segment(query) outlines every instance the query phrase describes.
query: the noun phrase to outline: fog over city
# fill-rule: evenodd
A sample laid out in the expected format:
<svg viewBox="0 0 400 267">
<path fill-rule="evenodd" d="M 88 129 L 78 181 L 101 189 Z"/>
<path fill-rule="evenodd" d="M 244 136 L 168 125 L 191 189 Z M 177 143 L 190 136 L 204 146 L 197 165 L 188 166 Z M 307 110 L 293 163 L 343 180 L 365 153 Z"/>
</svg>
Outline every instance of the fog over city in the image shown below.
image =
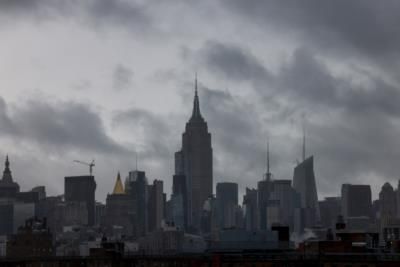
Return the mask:
<svg viewBox="0 0 400 267">
<path fill-rule="evenodd" d="M 136 169 L 136 154 L 138 169 L 146 171 L 148 179 L 163 179 L 165 191 L 170 193 L 174 168 L 174 153 L 181 148 L 181 136 L 192 113 L 195 72 L 198 77 L 198 89 L 201 111 L 212 135 L 214 182 L 229 181 L 238 183 L 241 196 L 246 187 L 255 187 L 266 170 L 266 139 L 270 142 L 271 171 L 275 179 L 292 179 L 294 165 L 301 160 L 303 124 L 306 132 L 306 155 L 314 155 L 315 175 L 319 198 L 339 195 L 342 183 L 371 184 L 374 199 L 385 181 L 397 187 L 399 177 L 398 164 L 400 157 L 400 81 L 398 73 L 400 65 L 400 2 L 395 0 L 379 1 L 368 0 L 302 1 L 245 1 L 235 0 L 171 1 L 82 0 L 1 0 L 0 6 L 0 160 L 9 154 L 14 179 L 25 191 L 37 185 L 45 185 L 48 195 L 63 194 L 65 176 L 88 174 L 89 169 L 72 161 L 77 160 L 89 162 L 95 159 L 94 175 L 97 183 L 96 198 L 102 201 L 113 188 L 118 170 L 124 180 L 130 170 Z"/>
</svg>

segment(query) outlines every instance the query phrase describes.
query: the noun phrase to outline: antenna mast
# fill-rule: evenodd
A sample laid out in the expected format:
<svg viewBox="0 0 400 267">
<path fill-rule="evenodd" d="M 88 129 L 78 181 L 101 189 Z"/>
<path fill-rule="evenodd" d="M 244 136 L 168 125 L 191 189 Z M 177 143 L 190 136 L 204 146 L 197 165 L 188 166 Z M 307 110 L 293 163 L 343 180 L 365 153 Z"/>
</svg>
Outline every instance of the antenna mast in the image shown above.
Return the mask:
<svg viewBox="0 0 400 267">
<path fill-rule="evenodd" d="M 272 175 L 271 176 L 270 167 L 270 160 L 269 145 L 269 138 L 267 138 L 267 166 L 266 179 L 269 180 L 270 180 Z"/>
</svg>

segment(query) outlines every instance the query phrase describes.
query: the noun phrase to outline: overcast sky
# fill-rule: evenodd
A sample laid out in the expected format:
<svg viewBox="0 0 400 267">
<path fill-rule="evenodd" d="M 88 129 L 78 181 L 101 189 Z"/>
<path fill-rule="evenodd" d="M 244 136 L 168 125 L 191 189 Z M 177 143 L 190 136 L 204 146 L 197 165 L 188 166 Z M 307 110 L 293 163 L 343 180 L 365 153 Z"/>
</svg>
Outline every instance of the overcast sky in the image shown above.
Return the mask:
<svg viewBox="0 0 400 267">
<path fill-rule="evenodd" d="M 25 191 L 37 185 L 46 185 L 48 195 L 63 194 L 63 176 L 89 173 L 87 167 L 71 162 L 75 159 L 85 161 L 96 160 L 97 199 L 103 200 L 112 190 L 118 170 L 124 178 L 130 170 L 135 169 L 135 151 L 138 151 L 138 168 L 146 171 L 149 180 L 163 179 L 166 192 L 171 192 L 174 152 L 180 149 L 182 132 L 192 110 L 194 74 L 198 73 L 201 111 L 208 123 L 214 151 L 214 182 L 233 181 L 238 183 L 242 193 L 246 187 L 255 187 L 265 171 L 267 135 L 270 140 L 272 173 L 275 179 L 292 179 L 294 166 L 301 157 L 302 123 L 306 123 L 307 155 L 315 155 L 315 169 L 319 198 L 339 195 L 341 183 L 371 184 L 375 197 L 386 180 L 397 188 L 400 157 L 400 56 L 400 1 L 353 0 L 261 1 L 221 0 L 186 1 L 182 0 L 159 1 L 95 0 L 0 0 L 0 159 L 9 154 L 14 178 Z"/>
</svg>

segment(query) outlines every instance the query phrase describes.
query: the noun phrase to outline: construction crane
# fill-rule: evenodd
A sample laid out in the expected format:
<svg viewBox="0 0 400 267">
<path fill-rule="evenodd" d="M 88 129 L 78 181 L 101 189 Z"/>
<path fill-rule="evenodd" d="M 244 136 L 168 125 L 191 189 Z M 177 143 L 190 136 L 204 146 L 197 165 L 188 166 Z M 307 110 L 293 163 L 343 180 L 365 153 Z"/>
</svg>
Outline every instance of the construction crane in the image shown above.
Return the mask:
<svg viewBox="0 0 400 267">
<path fill-rule="evenodd" d="M 95 162 L 93 159 L 91 163 L 89 163 L 77 160 L 75 160 L 72 162 L 82 164 L 88 166 L 89 166 L 90 177 L 91 175 L 92 177 L 93 167 L 95 166 Z"/>
</svg>

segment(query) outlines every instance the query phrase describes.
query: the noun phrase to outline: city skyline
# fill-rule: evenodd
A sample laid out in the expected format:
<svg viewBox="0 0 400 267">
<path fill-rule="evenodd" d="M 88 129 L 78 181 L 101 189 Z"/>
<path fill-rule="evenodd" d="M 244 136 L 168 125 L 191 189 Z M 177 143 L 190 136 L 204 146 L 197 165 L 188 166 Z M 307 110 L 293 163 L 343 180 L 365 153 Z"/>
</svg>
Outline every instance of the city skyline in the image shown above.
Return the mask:
<svg viewBox="0 0 400 267">
<path fill-rule="evenodd" d="M 31 1 L 1 1 L 0 6 L 1 32 L 4 40 L 0 46 L 2 65 L 0 69 L 0 155 L 9 154 L 12 161 L 14 178 L 24 190 L 44 183 L 50 195 L 62 194 L 63 176 L 87 174 L 86 167 L 74 164 L 73 160 L 90 161 L 96 159 L 94 171 L 98 183 L 97 198 L 103 201 L 107 193 L 112 191 L 115 175 L 120 169 L 123 179 L 135 166 L 135 150 L 139 155 L 139 169 L 144 169 L 150 179 L 163 179 L 166 193 L 171 191 L 174 166 L 173 154 L 180 146 L 180 135 L 191 111 L 194 73 L 199 72 L 199 91 L 203 112 L 213 137 L 214 165 L 214 183 L 226 181 L 238 182 L 241 199 L 246 186 L 255 187 L 265 171 L 267 135 L 271 141 L 271 171 L 276 179 L 291 179 L 296 160 L 301 158 L 302 120 L 306 120 L 308 155 L 315 154 L 315 174 L 319 198 L 338 195 L 342 183 L 371 184 L 376 199 L 382 183 L 389 182 L 395 186 L 399 177 L 397 167 L 400 127 L 398 123 L 399 82 L 394 70 L 398 67 L 398 2 L 382 3 L 375 1 L 356 1 L 351 4 L 340 0 L 328 5 L 315 2 L 298 6 L 280 1 L 252 2 L 245 5 L 238 1 L 203 1 L 199 3 L 183 3 L 177 0 L 162 4 L 151 1 L 83 1 L 67 3 L 61 1 L 35 0 Z"/>
<path fill-rule="evenodd" d="M 212 192 L 214 196 L 216 193 L 215 188 L 218 183 L 223 183 L 228 182 L 237 183 L 239 186 L 239 197 L 240 195 L 239 204 L 246 192 L 245 191 L 246 188 L 252 189 L 253 188 L 257 188 L 257 183 L 266 180 L 267 176 L 273 181 L 275 177 L 275 173 L 270 173 L 271 163 L 270 146 L 271 140 L 268 136 L 266 140 L 266 152 L 264 165 L 262 164 L 265 169 L 263 173 L 260 174 L 255 184 L 246 184 L 245 181 L 241 182 L 240 181 L 225 179 L 227 180 L 218 179 L 212 183 Z M 300 142 L 301 142 L 301 155 L 297 158 L 295 163 L 293 163 L 292 170 L 297 168 L 295 167 L 307 159 L 311 158 L 313 160 L 314 155 L 309 155 L 306 146 L 306 138 L 307 140 L 305 125 L 305 121 L 303 116 L 301 128 L 302 134 Z M 192 121 L 194 117 L 199 116 L 201 121 L 205 121 L 200 113 L 200 109 L 199 99 L 197 73 L 193 83 L 194 91 L 194 103 L 192 109 L 192 114 L 188 120 L 188 122 Z M 151 170 L 142 169 L 138 167 L 138 152 L 133 150 L 135 158 L 135 166 L 126 171 L 125 179 L 129 177 L 129 173 L 133 171 L 140 171 L 151 172 Z M 171 182 L 171 188 L 166 188 L 165 192 L 168 194 L 172 194 L 172 177 L 174 173 L 173 170 L 171 175 L 167 174 L 165 179 L 156 177 L 147 177 L 151 180 L 160 180 L 164 182 Z M 89 175 L 91 171 L 88 167 L 91 164 L 74 159 L 73 163 L 84 163 L 84 168 L 89 171 L 74 172 L 74 174 L 83 175 Z M 318 197 L 318 200 L 322 200 L 326 197 L 335 197 L 339 195 L 342 184 L 337 192 L 331 191 L 334 193 Z M 106 195 L 103 196 L 96 193 L 96 201 L 104 202 L 106 198 Z M 375 200 L 378 196 L 379 190 L 382 188 L 378 184 L 378 188 L 373 197 Z M 292 180 L 294 177 L 282 178 L 278 177 L 277 180 Z M 47 184 L 41 184 L 39 183 L 33 186 L 50 186 Z M 113 192 L 112 188 L 109 188 L 106 194 L 112 193 Z M 123 172 L 118 169 L 117 171 L 118 177 Z M 6 162 L 8 162 L 9 153 L 6 153 Z M 371 186 L 370 184 L 362 182 L 358 184 L 363 184 Z M 176 154 L 175 156 L 175 173 L 176 171 Z M 318 176 L 315 180 L 316 184 L 318 184 Z M 352 184 L 351 179 L 347 183 Z M 205 125 L 207 132 L 207 121 Z M 19 182 L 22 184 L 25 182 L 21 181 Z M 316 188 L 318 193 L 318 185 Z M 26 190 L 30 188 L 22 188 Z M 172 153 L 171 158 L 174 158 Z M 111 180 L 115 178 L 112 176 Z M 212 135 L 212 129 L 210 131 Z M 111 182 L 115 184 L 115 181 Z M 174 154 L 181 152 L 179 151 Z M 65 175 L 70 175 L 66 173 Z"/>
<path fill-rule="evenodd" d="M 198 92 L 198 88 L 197 73 L 194 82 L 194 97 L 192 110 L 192 114 L 186 124 L 186 129 L 182 136 L 182 146 L 181 150 L 177 151 L 174 156 L 175 172 L 171 175 L 173 180 L 175 175 L 191 176 L 185 172 L 191 173 L 191 171 L 187 171 L 184 166 L 191 165 L 192 159 L 187 162 L 186 161 L 183 151 L 185 151 L 184 145 L 186 144 L 188 150 L 189 151 L 193 150 L 194 146 L 199 140 L 195 138 L 195 142 L 189 146 L 187 144 L 192 143 L 190 140 L 193 133 L 189 135 L 190 131 L 204 133 L 207 137 L 208 140 L 201 141 L 202 145 L 210 146 L 211 152 L 211 161 L 213 157 L 212 149 L 211 132 L 209 132 L 207 125 L 207 121 L 202 117 Z M 340 192 L 334 193 L 328 196 L 318 197 L 318 189 L 315 182 L 319 180 L 314 177 L 314 155 L 308 156 L 306 146 L 306 134 L 304 122 L 303 121 L 302 130 L 301 161 L 297 160 L 296 164 L 293 168 L 293 178 L 284 179 L 278 178 L 276 182 L 285 181 L 291 181 L 293 187 L 299 192 L 310 190 L 310 192 L 304 194 L 300 194 L 311 198 L 311 200 L 307 201 L 313 204 L 304 204 L 307 209 L 309 205 L 318 205 L 317 202 L 339 196 Z M 256 185 L 240 184 L 246 189 L 256 189 L 260 191 L 260 183 L 267 183 L 275 181 L 274 177 L 270 169 L 270 139 L 267 137 L 266 148 L 266 153 L 265 172 L 258 181 Z M 147 170 L 138 169 L 138 156 L 136 151 L 135 156 L 135 168 L 131 168 L 127 173 L 125 183 L 130 179 L 131 173 L 140 172 L 144 174 Z M 213 196 L 216 196 L 218 184 L 230 183 L 239 185 L 239 183 L 228 180 L 222 180 L 218 182 L 212 182 L 212 176 L 211 181 L 212 185 L 211 190 Z M 78 160 L 74 160 L 74 163 L 80 163 L 90 170 L 86 173 L 84 172 L 80 174 L 92 176 L 93 167 L 95 167 L 94 160 L 90 163 L 83 162 Z M 117 178 L 114 182 L 113 190 L 107 192 L 107 196 L 110 194 L 118 194 L 120 193 L 115 193 L 116 187 L 121 181 L 121 172 L 119 169 L 116 176 Z M 8 154 L 6 154 L 5 161 L 5 173 L 7 178 L 8 173 L 11 173 L 9 167 L 10 163 Z M 238 191 L 241 198 L 237 200 L 239 205 L 245 202 L 243 197 L 247 193 Z M 103 202 L 107 198 L 104 196 L 99 198 L 95 191 L 95 200 Z M 173 192 L 173 182 L 170 190 L 166 189 L 167 196 L 172 196 Z M 163 183 L 165 180 L 145 176 L 149 180 L 146 182 L 161 180 Z M 208 184 L 209 181 L 201 180 L 207 177 L 203 177 L 197 182 L 200 184 L 204 183 Z M 301 180 L 311 178 L 312 180 L 307 182 L 303 181 L 301 186 L 297 185 Z M 264 191 L 261 195 L 265 195 L 266 199 L 269 199 L 269 193 Z M 202 146 L 199 154 L 208 153 L 206 148 L 204 152 Z M 189 186 L 190 182 L 184 178 L 189 187 L 187 187 L 188 192 L 192 190 Z M 318 208 L 316 219 L 312 220 L 320 221 Z M 371 184 L 361 183 L 361 186 L 366 186 L 370 188 Z M 207 193 L 203 197 L 201 202 L 205 202 Z M 206 172 L 202 169 L 197 170 L 203 173 L 208 173 L 208 169 Z M 300 176 L 298 174 L 298 169 L 303 169 Z M 38 186 L 47 186 L 44 184 L 36 184 L 35 187 Z M 348 184 L 352 185 L 351 181 L 350 182 L 340 185 L 342 186 Z M 213 175 L 212 167 L 213 163 L 211 162 L 211 175 Z M 19 185 L 15 180 L 11 179 L 14 184 Z M 379 195 L 377 197 L 373 196 L 372 199 L 378 199 Z M 392 186 L 389 182 L 383 184 Z M 192 193 L 188 193 L 190 200 Z M 300 203 L 304 203 L 304 199 L 301 199 Z M 306 168 L 302 165 L 311 165 Z M 200 135 L 200 139 L 205 138 Z M 187 203 L 192 203 L 189 199 Z M 383 188 L 379 187 L 379 191 Z M 93 173 L 94 179 L 96 177 Z M 304 187 L 303 190 L 299 188 Z"/>
</svg>

